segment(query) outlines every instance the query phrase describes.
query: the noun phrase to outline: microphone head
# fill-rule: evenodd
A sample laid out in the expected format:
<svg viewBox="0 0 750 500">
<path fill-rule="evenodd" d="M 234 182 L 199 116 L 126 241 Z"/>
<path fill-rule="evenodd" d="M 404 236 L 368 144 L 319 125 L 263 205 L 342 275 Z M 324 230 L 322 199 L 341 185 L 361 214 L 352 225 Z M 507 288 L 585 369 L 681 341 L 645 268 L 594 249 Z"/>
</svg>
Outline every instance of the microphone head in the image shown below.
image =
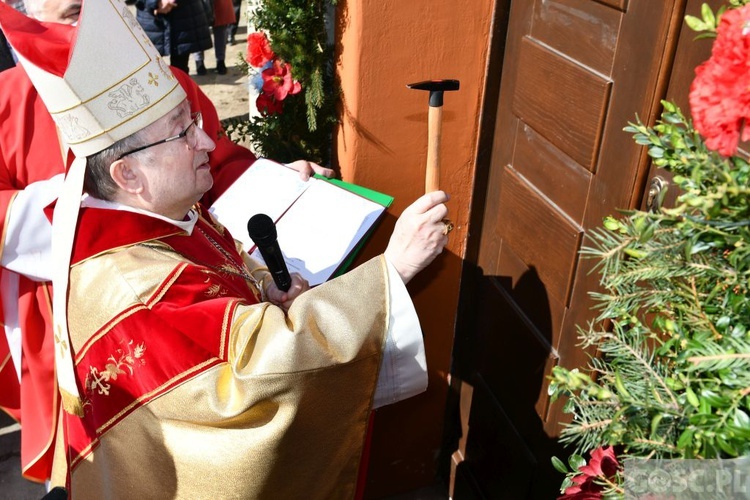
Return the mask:
<svg viewBox="0 0 750 500">
<path fill-rule="evenodd" d="M 248 234 L 256 246 L 266 246 L 276 241 L 277 237 L 277 233 L 275 225 L 272 219 L 266 214 L 259 213 L 251 217 L 247 224 Z"/>
</svg>

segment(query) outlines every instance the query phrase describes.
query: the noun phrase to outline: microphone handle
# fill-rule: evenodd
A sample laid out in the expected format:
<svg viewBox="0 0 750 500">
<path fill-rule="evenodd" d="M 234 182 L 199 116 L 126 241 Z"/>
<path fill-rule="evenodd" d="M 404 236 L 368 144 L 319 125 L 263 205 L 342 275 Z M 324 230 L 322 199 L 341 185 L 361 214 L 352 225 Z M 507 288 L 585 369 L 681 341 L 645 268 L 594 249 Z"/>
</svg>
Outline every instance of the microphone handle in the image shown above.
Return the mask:
<svg viewBox="0 0 750 500">
<path fill-rule="evenodd" d="M 268 268 L 277 287 L 281 290 L 285 292 L 289 290 L 291 286 L 291 278 L 279 246 L 277 240 L 271 244 L 258 246 L 261 254 Z"/>
</svg>

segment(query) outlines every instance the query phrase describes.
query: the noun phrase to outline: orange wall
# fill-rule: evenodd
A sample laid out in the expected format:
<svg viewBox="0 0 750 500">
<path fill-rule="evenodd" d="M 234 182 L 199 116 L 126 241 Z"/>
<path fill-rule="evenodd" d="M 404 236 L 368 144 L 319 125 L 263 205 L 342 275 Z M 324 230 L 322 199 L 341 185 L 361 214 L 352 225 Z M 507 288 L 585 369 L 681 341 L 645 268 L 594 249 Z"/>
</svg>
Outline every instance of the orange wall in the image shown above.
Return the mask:
<svg viewBox="0 0 750 500">
<path fill-rule="evenodd" d="M 389 212 L 392 216 L 384 222 L 368 245 L 361 260 L 384 250 L 394 220 L 404 208 L 423 193 L 427 138 L 428 92 L 407 89 L 406 84 L 431 79 L 459 79 L 460 91 L 446 93 L 443 116 L 441 188 L 452 196 L 449 204 L 450 218 L 457 224 L 445 253 L 409 285 L 424 330 L 430 379 L 428 393 L 376 412 L 367 495 L 374 498 L 432 482 L 441 444 L 462 258 L 465 248 L 475 166 L 476 148 L 494 1 L 490 0 L 457 1 L 453 0 L 340 0 L 337 13 L 337 68 L 343 91 L 343 122 L 335 138 L 338 164 L 344 179 L 393 195 L 396 199 Z"/>
</svg>

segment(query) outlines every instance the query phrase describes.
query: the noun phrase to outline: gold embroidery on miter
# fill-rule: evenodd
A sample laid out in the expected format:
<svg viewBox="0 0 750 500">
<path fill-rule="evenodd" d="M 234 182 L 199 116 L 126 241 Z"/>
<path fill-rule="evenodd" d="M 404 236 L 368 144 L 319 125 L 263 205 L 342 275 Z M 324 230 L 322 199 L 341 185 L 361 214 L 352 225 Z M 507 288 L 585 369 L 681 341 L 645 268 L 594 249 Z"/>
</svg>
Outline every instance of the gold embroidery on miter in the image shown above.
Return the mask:
<svg viewBox="0 0 750 500">
<path fill-rule="evenodd" d="M 128 374 L 133 375 L 137 367 L 144 365 L 146 361 L 142 359 L 146 348 L 143 342 L 134 347 L 132 339 L 124 348 L 117 349 L 116 354 L 110 355 L 104 369 L 101 370 L 94 366 L 90 366 L 85 382 L 86 393 L 91 394 L 95 391 L 100 395 L 109 395 L 111 387 L 110 381 L 117 380 L 118 376 Z"/>
</svg>

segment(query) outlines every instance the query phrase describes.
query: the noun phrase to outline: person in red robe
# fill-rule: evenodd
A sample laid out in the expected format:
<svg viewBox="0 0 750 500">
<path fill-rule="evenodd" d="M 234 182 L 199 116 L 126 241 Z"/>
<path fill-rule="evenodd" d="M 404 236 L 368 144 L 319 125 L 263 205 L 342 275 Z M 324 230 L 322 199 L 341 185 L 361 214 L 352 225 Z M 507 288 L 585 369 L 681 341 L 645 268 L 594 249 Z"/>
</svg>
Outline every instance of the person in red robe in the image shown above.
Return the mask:
<svg viewBox="0 0 750 500">
<path fill-rule="evenodd" d="M 286 293 L 267 280 L 269 272 L 241 253 L 231 235 L 205 212 L 199 201 L 214 185 L 208 155 L 217 147 L 185 92 L 119 3 L 93 1 L 84 9 L 80 29 L 45 29 L 0 5 L 1 27 L 25 27 L 23 39 L 32 40 L 39 34 L 58 35 L 56 56 L 53 44 L 40 51 L 32 41 L 19 53 L 76 155 L 54 212 L 53 241 L 55 248 L 55 362 L 64 408 L 64 440 L 57 440 L 55 466 L 53 484 L 74 485 L 73 493 L 94 498 L 151 494 L 188 498 L 221 496 L 346 497 L 353 493 L 369 409 L 377 402 L 381 378 L 390 379 L 388 393 L 403 385 L 397 364 L 420 364 L 421 379 L 426 382 L 426 372 L 418 350 L 402 351 L 402 334 L 422 341 L 418 323 L 395 313 L 408 304 L 407 316 L 416 316 L 404 285 L 434 259 L 447 244 L 446 193 L 428 193 L 402 212 L 385 253 L 344 276 L 309 291 L 298 275 Z M 104 33 L 119 41 L 103 52 L 98 46 Z M 101 79 L 92 58 L 108 67 Z M 118 113 L 123 102 L 131 113 Z M 81 185 L 90 195 L 81 200 Z"/>
<path fill-rule="evenodd" d="M 51 313 L 51 284 L 49 280 L 50 224 L 41 209 L 55 200 L 72 157 L 59 139 L 59 133 L 50 115 L 22 66 L 18 65 L 0 74 L 0 212 L 1 257 L 0 278 L 0 318 L 6 332 L 0 339 L 0 407 L 22 424 L 21 464 L 23 477 L 42 483 L 50 477 L 58 414 L 59 399 L 55 383 Z M 174 74 L 187 94 L 192 110 L 202 112 L 205 131 L 216 141 L 216 148 L 209 154 L 215 184 L 202 200 L 209 204 L 246 169 L 256 160 L 251 151 L 234 143 L 223 133 L 215 107 L 198 86 L 185 73 L 173 69 Z M 81 8 L 80 0 L 27 0 L 29 14 L 41 21 L 70 24 L 77 21 Z M 291 164 L 304 178 L 314 172 L 330 176 L 332 171 L 304 160 Z"/>
</svg>

